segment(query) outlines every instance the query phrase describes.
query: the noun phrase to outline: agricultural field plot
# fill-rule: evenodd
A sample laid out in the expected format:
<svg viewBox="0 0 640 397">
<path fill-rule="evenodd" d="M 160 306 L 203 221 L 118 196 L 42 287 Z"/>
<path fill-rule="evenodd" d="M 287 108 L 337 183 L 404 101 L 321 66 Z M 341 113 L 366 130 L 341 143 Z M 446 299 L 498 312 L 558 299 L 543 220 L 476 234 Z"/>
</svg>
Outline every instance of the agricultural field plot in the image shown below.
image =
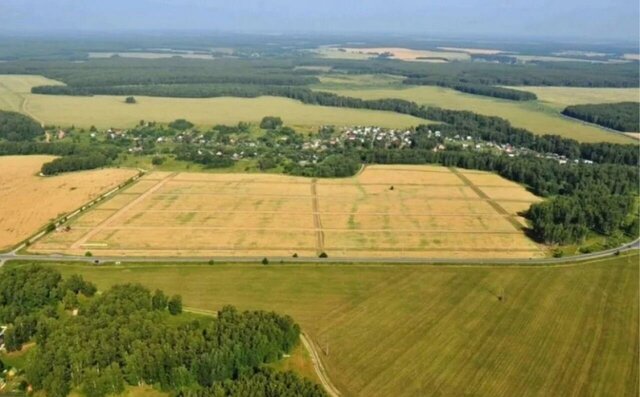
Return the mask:
<svg viewBox="0 0 640 397">
<path fill-rule="evenodd" d="M 339 59 L 357 59 L 361 60 L 375 58 L 382 54 L 390 54 L 389 58 L 398 60 L 414 62 L 437 62 L 460 61 L 467 61 L 471 59 L 468 53 L 461 51 L 444 51 L 418 50 L 405 48 L 389 47 L 361 48 L 352 48 L 344 47 L 340 48 L 334 47 L 322 47 L 315 51 L 320 57 Z"/>
<path fill-rule="evenodd" d="M 158 288 L 170 294 L 181 294 L 187 307 L 215 311 L 230 303 L 242 310 L 270 310 L 291 315 L 315 344 L 331 381 L 345 397 L 412 396 L 612 396 L 638 396 L 638 312 L 638 253 L 598 261 L 555 267 L 380 265 L 281 265 L 217 264 L 213 266 L 188 264 L 96 266 L 66 264 L 55 267 L 65 275 L 80 274 L 103 290 L 117 283 L 141 283 L 152 290 Z"/>
<path fill-rule="evenodd" d="M 136 174 L 136 170 L 118 169 L 107 169 L 68 173 L 60 176 L 44 177 L 38 176 L 41 165 L 55 158 L 54 156 L 4 156 L 0 158 L 0 249 L 6 249 L 18 243 L 31 235 L 60 215 L 74 210 L 91 200 L 108 191 Z"/>
<path fill-rule="evenodd" d="M 31 87 L 38 85 L 61 84 L 40 76 L 0 75 L 0 110 L 20 111 L 45 124 L 88 128 L 92 125 L 103 129 L 114 127 L 126 128 L 137 124 L 141 119 L 162 122 L 169 122 L 183 117 L 200 126 L 209 126 L 219 124 L 236 125 L 239 121 L 258 123 L 264 116 L 281 115 L 288 125 L 305 129 L 328 125 L 346 126 L 359 125 L 373 125 L 392 128 L 400 128 L 418 125 L 426 121 L 410 116 L 390 112 L 359 109 L 337 108 L 302 104 L 298 101 L 279 97 L 241 98 L 229 97 L 196 99 L 190 98 L 168 98 L 136 96 L 137 103 L 133 105 L 124 103 L 124 97 L 116 96 L 99 96 L 85 97 L 30 94 Z"/>
<path fill-rule="evenodd" d="M 527 129 L 536 134 L 554 134 L 584 142 L 635 143 L 632 138 L 620 133 L 610 132 L 598 127 L 563 117 L 560 112 L 565 106 L 544 101 L 533 101 L 519 102 L 486 97 L 458 92 L 448 88 L 429 86 L 410 87 L 394 86 L 382 87 L 378 85 L 356 87 L 349 85 L 347 78 L 343 78 L 344 84 L 342 88 L 333 80 L 327 81 L 327 85 L 323 87 L 323 83 L 315 86 L 317 90 L 333 92 L 339 95 L 368 99 L 398 98 L 429 106 L 441 107 L 446 109 L 470 111 L 485 115 L 500 117 L 510 121 L 513 126 Z M 603 91 L 600 96 L 612 95 L 613 91 Z M 623 91 L 619 97 L 631 95 L 628 91 Z M 558 93 L 558 99 L 553 100 L 562 101 Z M 527 89 L 521 86 L 517 89 Z M 568 94 L 573 89 L 568 89 Z"/>
<path fill-rule="evenodd" d="M 89 250 L 95 255 L 158 255 L 266 257 L 316 256 L 324 252 L 332 257 L 411 258 L 527 258 L 544 256 L 545 252 L 523 234 L 523 219 L 516 214 L 540 199 L 518 185 L 491 174 L 433 166 L 370 166 L 353 178 L 319 180 L 281 175 L 253 174 L 150 173 L 133 185 L 72 222 L 68 231 L 52 233 L 30 247 L 34 252 L 82 254 Z M 509 211 L 501 205 L 511 204 Z"/>
<path fill-rule="evenodd" d="M 553 87 L 555 86 L 539 87 L 532 86 L 528 87 L 506 87 L 531 92 L 536 94 L 539 100 L 549 104 L 561 110 L 570 105 L 611 103 L 622 102 L 640 102 L 640 89 L 636 88 L 594 88 L 572 87 Z"/>
</svg>

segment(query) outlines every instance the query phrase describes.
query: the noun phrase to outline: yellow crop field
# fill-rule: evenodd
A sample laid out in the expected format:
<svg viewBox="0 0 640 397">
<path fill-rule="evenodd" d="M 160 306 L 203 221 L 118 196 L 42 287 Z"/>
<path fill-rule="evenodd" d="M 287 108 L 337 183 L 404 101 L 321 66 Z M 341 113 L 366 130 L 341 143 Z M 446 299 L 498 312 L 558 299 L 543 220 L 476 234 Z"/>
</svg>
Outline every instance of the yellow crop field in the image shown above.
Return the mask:
<svg viewBox="0 0 640 397">
<path fill-rule="evenodd" d="M 77 264 L 55 265 L 66 276 L 79 273 L 103 290 L 120 283 L 141 283 L 152 290 L 158 288 L 170 294 L 181 294 L 186 306 L 204 310 L 218 310 L 229 303 L 243 310 L 272 310 L 292 316 L 315 344 L 331 381 L 344 397 L 494 396 L 498 397 L 571 396 L 637 396 L 639 386 L 639 280 L 638 253 L 633 253 L 598 261 L 552 267 L 469 265 L 464 266 L 384 265 L 284 265 L 216 264 L 212 266 L 187 264 L 91 266 Z"/>
<path fill-rule="evenodd" d="M 136 96 L 137 103 L 133 105 L 124 103 L 124 97 L 114 96 L 97 96 L 89 97 L 30 94 L 31 86 L 52 84 L 52 81 L 39 76 L 24 76 L 2 75 L 0 79 L 0 110 L 20 111 L 46 124 L 68 126 L 74 125 L 87 128 L 93 125 L 99 128 L 120 127 L 124 128 L 132 126 L 142 120 L 169 122 L 179 118 L 185 118 L 198 125 L 207 126 L 218 124 L 236 124 L 241 121 L 258 123 L 264 116 L 274 115 L 282 117 L 289 126 L 307 128 L 328 125 L 346 126 L 357 125 L 371 125 L 400 128 L 417 125 L 425 121 L 414 117 L 390 112 L 307 105 L 297 101 L 279 97 L 237 98 L 226 97 L 197 99 Z"/>
<path fill-rule="evenodd" d="M 372 88 L 338 88 L 334 85 L 328 85 L 326 89 L 321 84 L 315 87 L 319 90 L 325 90 L 341 95 L 369 99 L 397 98 L 416 102 L 421 104 L 449 109 L 472 111 L 481 114 L 500 117 L 509 120 L 514 126 L 527 129 L 537 134 L 555 134 L 585 142 L 593 142 L 634 143 L 633 139 L 625 135 L 606 131 L 598 127 L 565 118 L 561 115 L 558 105 L 552 105 L 539 101 L 519 102 L 492 98 L 458 92 L 454 90 L 435 86 Z"/>
<path fill-rule="evenodd" d="M 56 158 L 51 156 L 5 156 L 0 158 L 0 249 L 6 249 L 18 243 L 32 234 L 58 216 L 76 209 L 86 202 L 113 188 L 127 179 L 135 175 L 137 171 L 122 169 L 108 169 L 68 173 L 60 176 L 46 177 L 38 176 L 42 164 Z"/>
<path fill-rule="evenodd" d="M 70 230 L 45 237 L 30 248 L 33 252 L 82 254 L 89 251 L 97 255 L 157 255 L 287 257 L 294 255 L 313 257 L 325 252 L 332 257 L 490 258 L 507 257 L 529 258 L 542 256 L 546 253 L 525 236 L 516 212 L 505 210 L 497 201 L 527 206 L 540 199 L 519 186 L 487 173 L 469 171 L 470 179 L 460 171 L 437 166 L 369 166 L 353 178 L 319 180 L 281 175 L 247 174 L 150 173 L 122 192 L 70 223 Z"/>
</svg>

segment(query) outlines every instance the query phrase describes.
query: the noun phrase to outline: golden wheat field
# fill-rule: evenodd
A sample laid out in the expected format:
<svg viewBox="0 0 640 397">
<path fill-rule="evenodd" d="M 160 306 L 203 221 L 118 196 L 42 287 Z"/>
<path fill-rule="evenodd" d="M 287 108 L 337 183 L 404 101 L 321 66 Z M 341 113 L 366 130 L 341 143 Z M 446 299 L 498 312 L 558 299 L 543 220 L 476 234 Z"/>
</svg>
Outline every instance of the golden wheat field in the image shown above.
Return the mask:
<svg viewBox="0 0 640 397">
<path fill-rule="evenodd" d="M 245 174 L 150 173 L 128 188 L 70 223 L 70 231 L 52 233 L 31 247 L 34 252 L 83 254 L 87 251 L 100 255 L 157 255 L 287 257 L 297 254 L 302 257 L 314 257 L 324 252 L 331 257 L 500 258 L 526 258 L 543 256 L 544 252 L 524 235 L 517 213 L 540 199 L 518 185 L 491 174 L 473 171 L 454 170 L 437 166 L 369 166 L 353 178 L 319 180 L 281 175 Z"/>
<path fill-rule="evenodd" d="M 6 249 L 18 243 L 58 216 L 76 209 L 86 202 L 111 189 L 137 173 L 133 170 L 119 169 L 106 169 L 69 173 L 61 176 L 45 177 L 38 176 L 42 164 L 56 158 L 52 156 L 5 156 L 0 158 L 0 249 Z"/>
</svg>

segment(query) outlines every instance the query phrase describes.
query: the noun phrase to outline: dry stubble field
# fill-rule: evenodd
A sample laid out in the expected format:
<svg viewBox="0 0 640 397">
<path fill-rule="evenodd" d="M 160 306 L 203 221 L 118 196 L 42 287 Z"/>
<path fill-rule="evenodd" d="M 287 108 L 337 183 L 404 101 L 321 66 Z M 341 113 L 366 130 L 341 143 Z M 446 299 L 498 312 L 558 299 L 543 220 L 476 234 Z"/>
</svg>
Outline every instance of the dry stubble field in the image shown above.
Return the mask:
<svg viewBox="0 0 640 397">
<path fill-rule="evenodd" d="M 79 207 L 86 202 L 113 188 L 137 173 L 133 170 L 117 169 L 108 169 L 69 173 L 64 175 L 51 177 L 39 177 L 38 174 L 43 163 L 50 161 L 56 157 L 50 156 L 5 156 L 0 158 L 0 249 L 6 249 L 18 243 L 32 234 L 62 213 L 66 213 Z"/>
<path fill-rule="evenodd" d="M 156 255 L 288 257 L 295 255 L 313 257 L 325 252 L 331 257 L 390 258 L 406 257 L 429 258 L 526 258 L 543 256 L 544 252 L 524 235 L 522 228 L 524 220 L 516 215 L 540 199 L 520 186 L 493 174 L 466 170 L 453 170 L 437 166 L 370 166 L 354 178 L 317 180 L 280 175 L 171 173 L 153 172 L 135 184 L 72 222 L 70 231 L 52 233 L 30 248 L 35 252 L 82 254 L 89 250 L 95 255 Z"/>
</svg>

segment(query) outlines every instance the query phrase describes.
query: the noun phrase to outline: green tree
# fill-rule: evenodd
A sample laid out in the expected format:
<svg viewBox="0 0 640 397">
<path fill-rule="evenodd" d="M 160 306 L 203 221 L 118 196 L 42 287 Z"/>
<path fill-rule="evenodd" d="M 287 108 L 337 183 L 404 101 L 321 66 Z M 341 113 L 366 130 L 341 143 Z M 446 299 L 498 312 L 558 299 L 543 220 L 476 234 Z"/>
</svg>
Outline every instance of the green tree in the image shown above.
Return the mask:
<svg viewBox="0 0 640 397">
<path fill-rule="evenodd" d="M 166 295 L 161 290 L 157 289 L 154 293 L 153 297 L 152 298 L 152 308 L 155 310 L 165 310 L 167 307 L 168 303 L 168 299 Z"/>
<path fill-rule="evenodd" d="M 182 299 L 180 295 L 174 295 L 169 299 L 168 304 L 168 309 L 170 314 L 175 315 L 182 313 Z"/>
<path fill-rule="evenodd" d="M 262 120 L 260 124 L 260 128 L 264 129 L 273 130 L 279 128 L 283 125 L 283 121 L 280 117 L 270 116 L 265 116 Z"/>
</svg>

